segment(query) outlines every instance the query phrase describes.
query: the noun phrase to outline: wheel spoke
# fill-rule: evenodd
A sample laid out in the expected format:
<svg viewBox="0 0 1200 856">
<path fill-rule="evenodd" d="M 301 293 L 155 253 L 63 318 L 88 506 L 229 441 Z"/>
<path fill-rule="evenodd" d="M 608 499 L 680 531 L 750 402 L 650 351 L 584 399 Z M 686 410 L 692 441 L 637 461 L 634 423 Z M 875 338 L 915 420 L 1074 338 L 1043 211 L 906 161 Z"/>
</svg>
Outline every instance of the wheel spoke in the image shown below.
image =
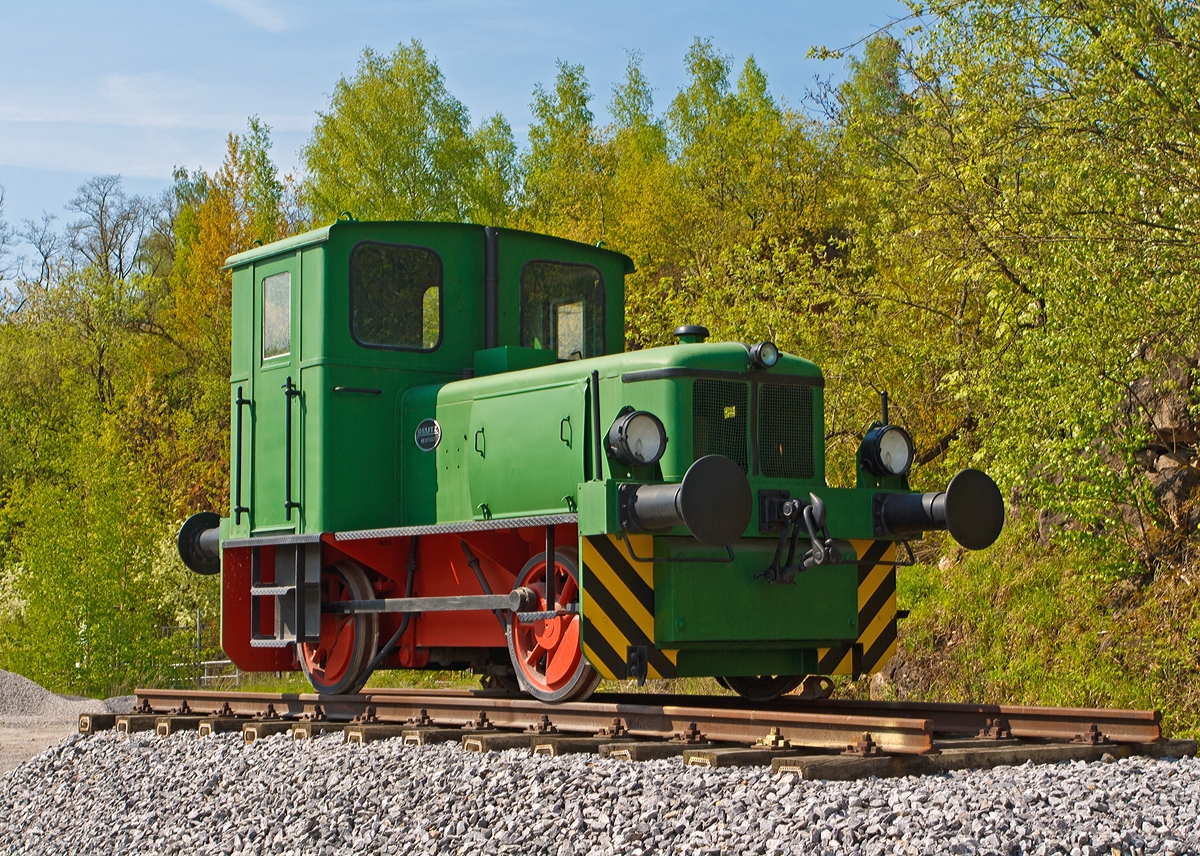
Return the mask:
<svg viewBox="0 0 1200 856">
<path fill-rule="evenodd" d="M 547 657 L 546 678 L 547 683 L 552 685 L 561 681 L 572 673 L 577 662 L 579 651 L 579 621 L 572 615 L 567 627 L 554 651 Z"/>
<path fill-rule="evenodd" d="M 540 645 L 535 642 L 531 650 L 524 658 L 526 665 L 536 669 L 537 664 L 541 656 L 546 651 Z"/>
<path fill-rule="evenodd" d="M 577 584 L 573 577 L 568 576 L 561 587 L 557 601 L 559 605 L 566 606 L 578 600 L 578 589 Z"/>
<path fill-rule="evenodd" d="M 574 613 L 523 624 L 514 618 L 508 630 L 513 665 L 521 676 L 524 687 L 536 697 L 545 701 L 565 701 L 579 694 L 586 696 L 594 690 L 598 677 L 582 655 L 579 617 Z M 520 573 L 513 587 L 527 587 L 537 593 L 537 611 L 553 611 L 580 603 L 579 582 L 570 564 L 560 555 L 553 568 L 552 584 L 555 594 L 551 600 L 546 597 L 547 565 L 543 557 L 536 557 Z"/>
<path fill-rule="evenodd" d="M 344 692 L 354 687 L 353 681 L 358 677 L 355 671 L 365 663 L 363 654 L 375 649 L 375 621 L 365 616 L 324 614 L 321 618 L 319 638 L 313 643 L 306 643 L 297 646 L 301 664 L 314 688 L 319 692 Z M 322 600 L 333 602 L 354 599 L 356 592 L 366 594 L 371 583 L 365 572 L 353 563 L 323 568 L 321 582 Z"/>
</svg>

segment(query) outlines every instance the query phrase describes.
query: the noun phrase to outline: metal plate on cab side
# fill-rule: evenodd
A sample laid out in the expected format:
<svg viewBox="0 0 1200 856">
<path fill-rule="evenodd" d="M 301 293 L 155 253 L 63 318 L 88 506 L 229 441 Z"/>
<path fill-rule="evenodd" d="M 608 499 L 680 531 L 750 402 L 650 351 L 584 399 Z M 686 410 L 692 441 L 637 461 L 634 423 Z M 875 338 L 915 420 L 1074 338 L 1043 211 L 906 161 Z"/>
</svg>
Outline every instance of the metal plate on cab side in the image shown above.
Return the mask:
<svg viewBox="0 0 1200 856">
<path fill-rule="evenodd" d="M 426 418 L 417 425 L 414 435 L 415 445 L 424 452 L 431 452 L 435 450 L 440 442 L 442 434 L 441 426 L 436 419 Z"/>
</svg>

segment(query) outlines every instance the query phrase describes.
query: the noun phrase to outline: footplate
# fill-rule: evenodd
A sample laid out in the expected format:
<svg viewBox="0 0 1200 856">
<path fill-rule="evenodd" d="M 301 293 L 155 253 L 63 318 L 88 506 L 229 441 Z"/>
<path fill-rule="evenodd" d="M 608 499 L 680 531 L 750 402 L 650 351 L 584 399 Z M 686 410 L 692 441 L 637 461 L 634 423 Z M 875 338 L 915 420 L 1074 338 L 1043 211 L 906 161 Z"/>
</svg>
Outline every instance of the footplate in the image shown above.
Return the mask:
<svg viewBox="0 0 1200 856">
<path fill-rule="evenodd" d="M 250 642 L 251 648 L 281 648 L 297 642 L 317 642 L 320 636 L 320 596 L 321 554 L 320 535 L 290 537 L 287 543 L 251 544 L 251 626 L 253 630 Z M 262 604 L 269 599 L 272 607 L 273 631 L 270 635 L 263 633 Z M 264 568 L 264 551 L 268 554 Z"/>
</svg>

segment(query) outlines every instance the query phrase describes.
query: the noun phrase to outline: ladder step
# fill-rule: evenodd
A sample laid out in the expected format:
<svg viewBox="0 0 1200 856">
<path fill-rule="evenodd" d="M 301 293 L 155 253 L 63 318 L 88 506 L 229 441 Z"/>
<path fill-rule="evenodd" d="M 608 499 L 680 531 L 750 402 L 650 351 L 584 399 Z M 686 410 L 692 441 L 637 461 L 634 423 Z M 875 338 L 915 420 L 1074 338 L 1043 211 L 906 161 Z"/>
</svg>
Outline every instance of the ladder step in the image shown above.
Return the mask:
<svg viewBox="0 0 1200 856">
<path fill-rule="evenodd" d="M 294 640 L 283 640 L 271 638 L 252 638 L 250 641 L 250 648 L 284 648 L 292 644 Z"/>
<path fill-rule="evenodd" d="M 281 596 L 295 591 L 296 586 L 251 586 L 251 596 Z"/>
</svg>

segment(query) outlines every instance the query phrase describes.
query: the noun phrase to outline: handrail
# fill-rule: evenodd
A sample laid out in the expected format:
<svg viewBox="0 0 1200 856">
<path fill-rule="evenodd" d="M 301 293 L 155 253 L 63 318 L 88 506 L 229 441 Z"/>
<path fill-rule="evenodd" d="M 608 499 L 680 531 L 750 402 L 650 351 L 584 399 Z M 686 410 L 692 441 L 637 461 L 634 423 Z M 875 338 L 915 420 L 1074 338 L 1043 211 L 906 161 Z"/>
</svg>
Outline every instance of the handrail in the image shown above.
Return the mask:
<svg viewBox="0 0 1200 856">
<path fill-rule="evenodd" d="M 598 371 L 592 370 L 590 378 L 590 386 L 591 400 L 594 466 L 593 479 L 599 481 L 603 481 L 603 440 L 601 433 L 599 378 Z"/>
<path fill-rule="evenodd" d="M 291 521 L 291 512 L 293 508 L 299 510 L 302 504 L 292 499 L 292 399 L 300 396 L 300 390 L 293 383 L 291 376 L 288 376 L 281 388 L 285 391 L 286 412 L 285 423 L 285 447 L 286 451 L 285 474 L 285 516 L 287 520 Z"/>
<path fill-rule="evenodd" d="M 242 504 L 242 442 L 243 432 L 242 407 L 248 405 L 252 406 L 251 400 L 243 398 L 243 387 L 239 386 L 237 390 L 237 397 L 234 403 L 237 408 L 236 429 L 236 466 L 234 511 L 235 525 L 240 525 L 240 516 L 244 513 L 248 515 L 250 509 Z"/>
</svg>

